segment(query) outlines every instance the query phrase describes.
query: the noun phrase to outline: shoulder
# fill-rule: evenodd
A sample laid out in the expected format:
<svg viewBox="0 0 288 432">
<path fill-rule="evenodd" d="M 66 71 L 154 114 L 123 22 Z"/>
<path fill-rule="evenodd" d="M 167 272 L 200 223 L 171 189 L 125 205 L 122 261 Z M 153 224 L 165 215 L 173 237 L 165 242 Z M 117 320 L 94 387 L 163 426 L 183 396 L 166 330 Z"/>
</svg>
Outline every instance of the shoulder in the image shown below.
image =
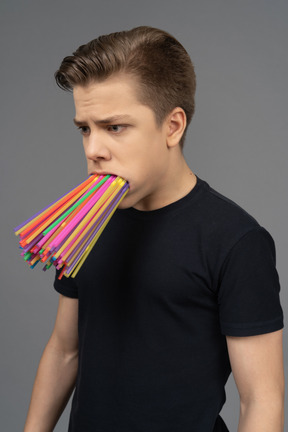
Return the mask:
<svg viewBox="0 0 288 432">
<path fill-rule="evenodd" d="M 254 227 L 259 226 L 257 221 L 249 212 L 234 201 L 213 188 L 206 182 L 199 179 L 200 186 L 202 187 L 202 199 L 203 207 L 207 212 L 211 221 L 220 224 L 224 222 L 229 225 L 229 221 L 230 224 L 245 225 L 250 227 Z"/>
<path fill-rule="evenodd" d="M 197 239 L 201 245 L 201 250 L 209 267 L 218 274 L 232 251 L 244 254 L 248 257 L 248 249 L 252 251 L 265 249 L 268 253 L 272 254 L 275 261 L 275 248 L 274 241 L 269 232 L 259 224 L 257 220 L 237 203 L 211 187 L 207 182 L 200 179 L 198 186 L 201 191 L 198 195 L 198 199 L 189 210 L 189 219 L 192 225 L 191 230 L 197 231 Z"/>
<path fill-rule="evenodd" d="M 200 179 L 199 180 L 199 187 L 201 187 L 202 191 L 201 195 L 199 195 L 198 215 L 201 226 L 211 241 L 221 241 L 221 244 L 227 244 L 228 247 L 233 245 L 245 235 L 251 231 L 257 230 L 261 228 L 257 220 L 246 210 L 234 201 L 213 188 L 206 182 Z"/>
</svg>

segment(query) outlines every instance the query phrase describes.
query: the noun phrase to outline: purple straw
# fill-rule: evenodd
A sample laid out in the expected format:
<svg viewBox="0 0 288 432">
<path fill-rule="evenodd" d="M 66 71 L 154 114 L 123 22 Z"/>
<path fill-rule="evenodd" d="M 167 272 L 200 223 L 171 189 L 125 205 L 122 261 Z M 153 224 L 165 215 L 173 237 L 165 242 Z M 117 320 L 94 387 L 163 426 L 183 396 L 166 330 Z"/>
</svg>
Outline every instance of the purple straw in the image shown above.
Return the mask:
<svg viewBox="0 0 288 432">
<path fill-rule="evenodd" d="M 26 253 L 27 252 L 40 241 L 43 236 L 41 232 L 37 237 L 24 247 L 23 250 Z"/>
<path fill-rule="evenodd" d="M 85 247 L 87 247 L 91 242 L 105 221 L 113 209 L 117 204 L 121 198 L 128 188 L 128 186 L 124 185 L 123 187 L 114 198 L 109 205 L 105 211 L 105 212 L 101 217 L 100 222 L 99 224 L 99 219 L 97 219 L 78 245 L 77 245 L 76 250 L 76 252 L 78 248 L 78 251 L 85 241 Z M 67 258 L 66 261 L 68 262 L 75 253 L 75 249 Z M 91 233 L 96 229 L 95 233 L 93 233 L 93 235 L 86 244 L 87 236 L 88 238 Z"/>
<path fill-rule="evenodd" d="M 23 222 L 15 228 L 14 227 L 14 232 L 18 231 L 21 228 L 36 217 L 37 216 L 46 210 L 58 201 L 65 197 L 65 195 L 67 195 L 83 183 L 85 182 L 83 181 L 83 182 L 73 188 L 68 192 L 64 194 L 64 195 L 57 199 L 41 210 L 25 221 Z"/>
<path fill-rule="evenodd" d="M 69 273 L 71 270 L 79 260 L 83 254 L 86 249 L 90 244 L 105 221 L 110 214 L 113 209 L 117 204 L 123 195 L 127 190 L 129 187 L 127 183 L 126 183 L 110 204 L 102 219 L 100 223 L 93 234 L 90 238 L 87 243 L 85 243 L 78 254 L 69 267 L 67 267 L 65 273 Z M 75 251 L 67 258 L 67 262 L 75 252 Z M 94 228 L 98 221 L 97 220 L 96 223 L 92 226 L 90 231 Z M 88 234 L 84 237 L 88 237 Z M 82 241 L 81 244 L 83 243 Z"/>
</svg>

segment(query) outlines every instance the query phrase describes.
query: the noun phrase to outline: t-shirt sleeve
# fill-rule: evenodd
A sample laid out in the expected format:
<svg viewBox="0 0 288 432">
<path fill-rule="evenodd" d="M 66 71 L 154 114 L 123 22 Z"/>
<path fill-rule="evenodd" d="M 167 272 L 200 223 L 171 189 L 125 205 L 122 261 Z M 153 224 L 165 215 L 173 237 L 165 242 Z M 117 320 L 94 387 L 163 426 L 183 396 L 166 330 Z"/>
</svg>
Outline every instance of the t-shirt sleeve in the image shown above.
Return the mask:
<svg viewBox="0 0 288 432">
<path fill-rule="evenodd" d="M 57 292 L 65 296 L 72 298 L 78 298 L 78 289 L 74 279 L 70 277 L 68 277 L 68 278 L 64 276 L 59 281 L 58 277 L 61 271 L 56 269 L 56 273 L 54 283 L 54 287 Z"/>
<path fill-rule="evenodd" d="M 260 227 L 250 231 L 239 240 L 230 251 L 227 256 L 222 267 L 218 296 L 220 324 L 222 333 L 229 336 L 250 336 L 268 333 L 279 330 L 283 327 L 283 314 L 279 297 L 280 287 L 278 274 L 276 268 L 276 255 L 274 242 L 270 234 L 264 228 Z"/>
</svg>

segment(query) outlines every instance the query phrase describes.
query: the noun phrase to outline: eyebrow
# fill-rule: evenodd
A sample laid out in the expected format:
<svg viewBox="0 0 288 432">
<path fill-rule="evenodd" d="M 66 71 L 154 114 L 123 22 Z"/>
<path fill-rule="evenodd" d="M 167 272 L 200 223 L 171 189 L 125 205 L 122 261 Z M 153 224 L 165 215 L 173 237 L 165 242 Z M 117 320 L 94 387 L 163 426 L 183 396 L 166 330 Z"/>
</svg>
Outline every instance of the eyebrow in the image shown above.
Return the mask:
<svg viewBox="0 0 288 432">
<path fill-rule="evenodd" d="M 129 115 L 123 114 L 125 115 L 117 115 L 101 119 L 94 120 L 94 123 L 97 124 L 101 125 L 102 124 L 112 124 L 121 121 L 131 121 L 132 119 L 133 118 Z M 79 120 L 78 121 L 75 117 L 73 120 L 73 121 L 76 126 L 80 126 L 87 123 L 87 122 Z"/>
</svg>

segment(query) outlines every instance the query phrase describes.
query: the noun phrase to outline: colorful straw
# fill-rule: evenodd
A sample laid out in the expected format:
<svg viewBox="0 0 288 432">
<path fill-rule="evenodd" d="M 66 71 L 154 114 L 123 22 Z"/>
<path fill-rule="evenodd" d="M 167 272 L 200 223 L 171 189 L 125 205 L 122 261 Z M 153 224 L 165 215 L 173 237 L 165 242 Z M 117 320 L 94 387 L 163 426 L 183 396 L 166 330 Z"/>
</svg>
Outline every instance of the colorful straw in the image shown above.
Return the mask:
<svg viewBox="0 0 288 432">
<path fill-rule="evenodd" d="M 15 234 L 20 236 L 20 243 L 21 255 L 32 269 L 40 262 L 45 262 L 44 271 L 54 265 L 58 270 L 62 269 L 58 278 L 61 279 L 63 275 L 74 278 L 82 266 L 90 252 L 120 203 L 129 190 L 129 184 L 121 178 L 113 175 L 91 175 L 88 179 L 54 202 L 15 228 Z"/>
</svg>

